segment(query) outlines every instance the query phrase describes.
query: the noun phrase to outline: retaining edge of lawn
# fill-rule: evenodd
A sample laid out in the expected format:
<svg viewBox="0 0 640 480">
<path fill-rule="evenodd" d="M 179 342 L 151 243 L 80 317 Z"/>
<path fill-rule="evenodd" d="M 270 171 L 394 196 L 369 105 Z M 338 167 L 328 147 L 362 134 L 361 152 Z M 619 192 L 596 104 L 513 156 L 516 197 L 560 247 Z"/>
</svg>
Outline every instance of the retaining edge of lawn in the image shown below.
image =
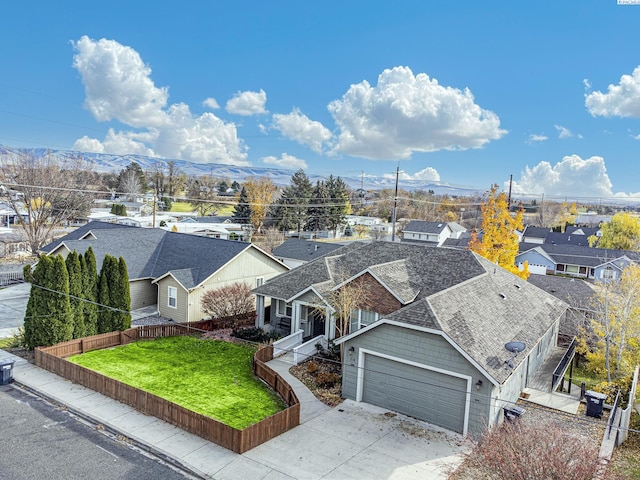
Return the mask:
<svg viewBox="0 0 640 480">
<path fill-rule="evenodd" d="M 66 357 L 84 352 L 127 344 L 137 340 L 172 336 L 193 335 L 195 329 L 179 324 L 136 327 L 120 332 L 107 333 L 64 342 L 48 347 L 36 347 L 35 352 L 35 365 L 73 382 L 84 386 L 130 406 L 143 413 L 148 414 L 237 453 L 243 453 L 299 425 L 300 421 L 300 403 L 292 388 L 282 377 L 265 364 L 273 358 L 273 348 L 270 344 L 262 347 L 253 356 L 253 372 L 279 394 L 286 403 L 287 408 L 241 430 L 229 426 L 210 417 L 194 412 L 162 398 L 104 375 L 68 361 Z"/>
</svg>

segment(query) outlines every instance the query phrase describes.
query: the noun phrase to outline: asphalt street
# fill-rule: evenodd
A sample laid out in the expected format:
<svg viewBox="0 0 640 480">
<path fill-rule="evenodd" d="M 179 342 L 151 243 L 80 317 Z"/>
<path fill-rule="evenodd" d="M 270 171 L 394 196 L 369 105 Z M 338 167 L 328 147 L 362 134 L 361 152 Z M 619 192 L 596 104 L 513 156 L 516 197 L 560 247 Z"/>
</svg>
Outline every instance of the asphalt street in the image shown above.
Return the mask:
<svg viewBox="0 0 640 480">
<path fill-rule="evenodd" d="M 10 385 L 0 386 L 0 480 L 31 480 L 35 478 L 45 478 L 49 480 L 75 479 L 110 480 L 125 479 L 130 480 L 155 478 L 169 480 L 186 478 L 183 474 L 132 447 L 125 442 L 108 436 L 71 415 L 63 409 L 59 409 L 39 398 L 17 389 Z"/>
<path fill-rule="evenodd" d="M 30 292 L 31 285 L 28 283 L 24 283 L 3 288 L 0 288 L 0 338 L 11 336 L 17 332 L 17 329 L 23 325 L 24 316 Z"/>
</svg>

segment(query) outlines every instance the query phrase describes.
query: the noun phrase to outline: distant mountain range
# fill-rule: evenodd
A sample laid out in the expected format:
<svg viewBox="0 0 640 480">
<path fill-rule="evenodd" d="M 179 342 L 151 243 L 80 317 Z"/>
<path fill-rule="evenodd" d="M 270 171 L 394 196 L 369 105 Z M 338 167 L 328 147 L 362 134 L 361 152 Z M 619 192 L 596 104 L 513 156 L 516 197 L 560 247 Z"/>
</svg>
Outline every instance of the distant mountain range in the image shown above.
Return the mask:
<svg viewBox="0 0 640 480">
<path fill-rule="evenodd" d="M 50 155 L 54 158 L 62 160 L 81 156 L 92 163 L 96 172 L 118 172 L 133 162 L 138 163 L 143 170 L 155 169 L 159 163 L 165 165 L 172 159 L 155 158 L 139 155 L 119 155 L 36 148 L 17 148 L 0 145 L 0 159 L 7 156 L 28 154 L 38 157 Z M 285 186 L 289 184 L 294 170 L 248 166 L 244 167 L 231 165 L 208 163 L 197 163 L 175 159 L 174 162 L 177 167 L 188 175 L 211 175 L 241 182 L 250 177 L 266 177 L 271 179 L 276 185 Z M 431 190 L 437 194 L 445 194 L 455 196 L 466 196 L 483 193 L 475 189 L 417 180 L 405 180 L 399 179 L 399 187 L 408 190 Z M 339 176 L 353 189 L 377 190 L 395 187 L 395 178 L 365 176 L 364 178 L 343 176 Z M 315 184 L 317 180 L 323 180 L 327 178 L 307 171 L 308 178 Z"/>
</svg>

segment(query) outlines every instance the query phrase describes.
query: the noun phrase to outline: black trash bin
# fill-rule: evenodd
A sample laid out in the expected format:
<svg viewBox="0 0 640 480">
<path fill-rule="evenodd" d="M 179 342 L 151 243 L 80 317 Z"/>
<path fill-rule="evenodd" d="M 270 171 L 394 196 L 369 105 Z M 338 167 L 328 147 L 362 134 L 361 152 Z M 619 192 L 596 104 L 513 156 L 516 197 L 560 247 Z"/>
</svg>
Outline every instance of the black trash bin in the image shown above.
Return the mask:
<svg viewBox="0 0 640 480">
<path fill-rule="evenodd" d="M 0 361 L 0 385 L 7 385 L 13 381 L 13 366 L 15 362 L 10 359 L 4 359 Z"/>
<path fill-rule="evenodd" d="M 586 406 L 587 406 L 586 415 L 591 417 L 600 418 L 602 417 L 603 411 L 604 402 L 607 396 L 601 393 L 589 390 L 585 392 Z"/>
<path fill-rule="evenodd" d="M 515 406 L 504 407 L 504 415 L 506 420 L 512 422 L 510 421 L 514 421 L 518 419 L 525 413 L 525 409 L 514 405 Z"/>
</svg>

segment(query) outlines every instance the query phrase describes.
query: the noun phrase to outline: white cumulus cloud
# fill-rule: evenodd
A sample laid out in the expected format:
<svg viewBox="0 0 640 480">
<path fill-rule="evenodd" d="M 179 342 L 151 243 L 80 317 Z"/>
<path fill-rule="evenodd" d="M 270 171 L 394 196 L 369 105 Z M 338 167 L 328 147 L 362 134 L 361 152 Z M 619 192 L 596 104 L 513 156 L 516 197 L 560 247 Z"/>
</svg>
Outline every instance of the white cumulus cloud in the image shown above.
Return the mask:
<svg viewBox="0 0 640 480">
<path fill-rule="evenodd" d="M 280 158 L 273 156 L 268 156 L 261 159 L 263 163 L 273 165 L 284 168 L 298 169 L 302 168 L 305 169 L 307 168 L 307 164 L 304 160 L 296 158 L 295 156 L 283 153 Z"/>
<path fill-rule="evenodd" d="M 398 178 L 402 180 L 412 180 L 429 181 L 433 181 L 440 182 L 440 176 L 439 172 L 435 169 L 431 167 L 428 167 L 420 171 L 419 171 L 412 175 L 402 170 L 398 172 Z M 383 177 L 391 179 L 391 178 L 395 179 L 395 174 L 384 174 Z"/>
<path fill-rule="evenodd" d="M 221 108 L 215 98 L 209 97 L 203 101 L 203 105 L 204 105 L 214 110 Z"/>
<path fill-rule="evenodd" d="M 542 134 L 531 134 L 529 137 L 528 143 L 539 142 L 543 142 L 548 140 L 548 138 L 546 135 Z"/>
<path fill-rule="evenodd" d="M 564 156 L 560 162 L 552 166 L 549 162 L 543 161 L 532 167 L 527 166 L 518 181 L 513 184 L 514 193 L 527 194 L 568 195 L 598 197 L 607 197 L 612 195 L 612 184 L 607 173 L 604 159 L 599 156 L 593 156 L 587 159 L 583 159 L 577 155 Z"/>
<path fill-rule="evenodd" d="M 633 117 L 640 118 L 640 66 L 636 67 L 631 75 L 626 74 L 621 76 L 619 84 L 615 85 L 609 85 L 606 93 L 598 91 L 592 92 L 585 95 L 585 104 L 589 112 L 593 116 L 602 116 L 609 117 L 613 116 L 624 117 Z"/>
<path fill-rule="evenodd" d="M 296 108 L 289 114 L 273 114 L 273 127 L 286 137 L 299 143 L 307 146 L 316 152 L 321 153 L 323 149 L 323 145 L 332 139 L 332 135 L 330 131 L 319 122 L 311 120 Z"/>
<path fill-rule="evenodd" d="M 266 92 L 262 89 L 258 92 L 251 91 L 237 92 L 232 98 L 228 100 L 225 108 L 228 113 L 247 116 L 263 114 L 267 113 L 265 107 L 267 99 Z"/>
<path fill-rule="evenodd" d="M 111 128 L 103 141 L 85 136 L 77 141 L 73 148 L 90 147 L 92 151 L 119 154 L 129 154 L 133 153 L 188 160 L 201 163 L 212 162 L 237 165 L 248 165 L 246 147 L 238 137 L 236 124 L 225 122 L 211 113 L 205 113 L 199 116 L 193 114 L 187 105 L 182 103 L 168 105 L 168 88 L 157 88 L 151 78 L 151 68 L 144 63 L 136 51 L 113 40 L 103 39 L 95 41 L 84 35 L 73 44 L 75 51 L 73 65 L 80 74 L 85 88 L 85 107 L 99 121 L 115 120 L 136 130 L 116 132 Z"/>
<path fill-rule="evenodd" d="M 336 152 L 371 159 L 402 159 L 410 157 L 413 152 L 429 152 L 441 150 L 461 150 L 481 147 L 490 141 L 500 138 L 508 132 L 500 128 L 500 120 L 496 114 L 477 105 L 470 90 L 466 88 L 462 90 L 441 85 L 424 73 L 414 74 L 409 67 L 395 67 L 384 71 L 379 75 L 377 85 L 372 86 L 366 80 L 351 86 L 341 99 L 331 102 L 328 107 L 339 129 L 338 141 L 334 149 Z"/>
</svg>

